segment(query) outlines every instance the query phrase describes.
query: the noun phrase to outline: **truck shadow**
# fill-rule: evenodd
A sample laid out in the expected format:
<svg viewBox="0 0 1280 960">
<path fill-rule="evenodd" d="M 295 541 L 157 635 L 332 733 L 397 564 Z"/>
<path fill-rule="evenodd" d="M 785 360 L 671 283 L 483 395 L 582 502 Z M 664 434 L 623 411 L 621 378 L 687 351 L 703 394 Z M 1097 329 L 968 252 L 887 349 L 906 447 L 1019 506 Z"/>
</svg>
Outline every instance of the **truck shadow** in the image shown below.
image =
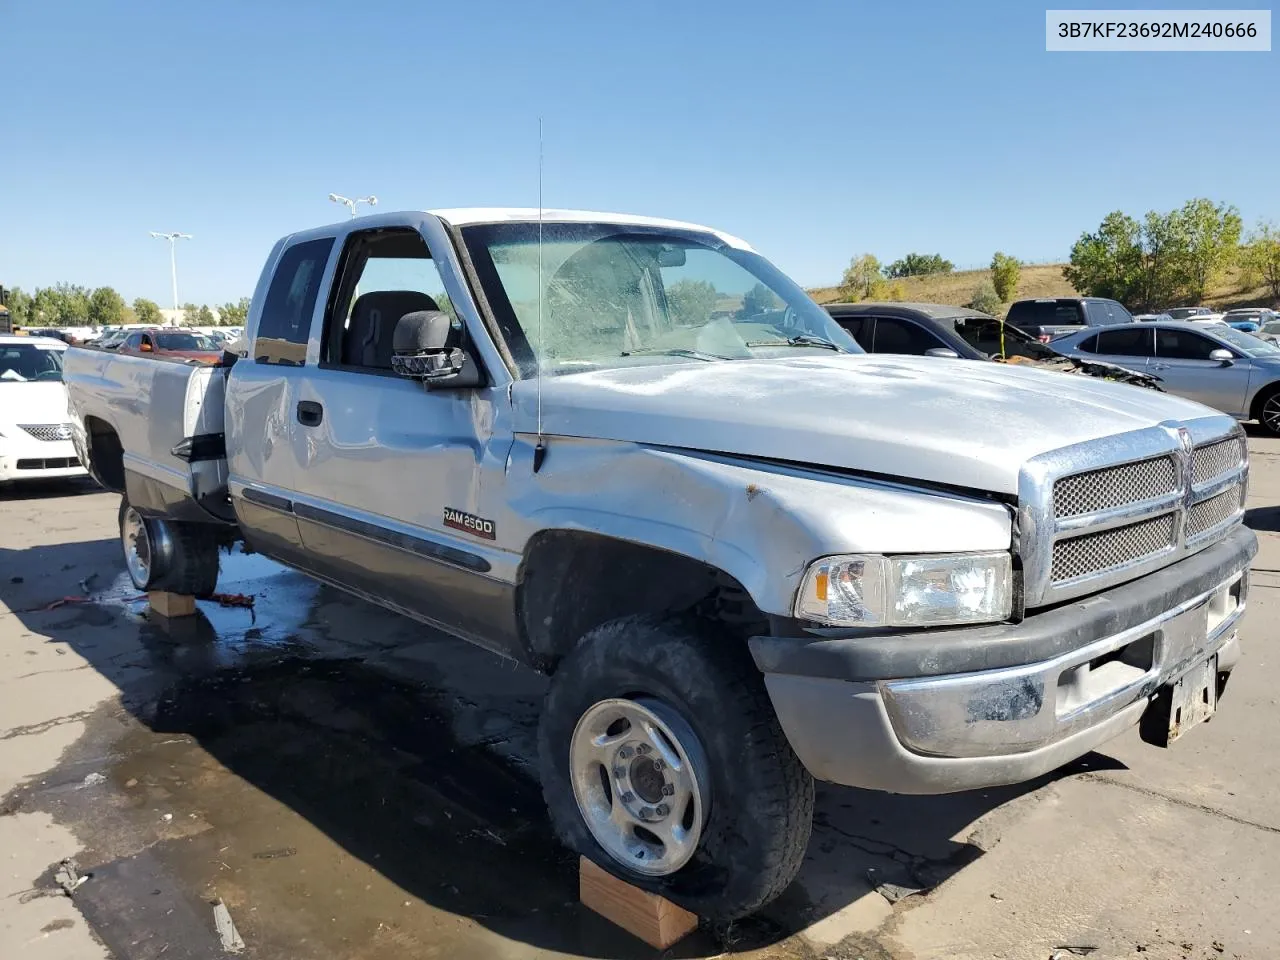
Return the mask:
<svg viewBox="0 0 1280 960">
<path fill-rule="evenodd" d="M 324 587 L 259 558 L 234 555 L 226 560 L 220 589 L 255 596 L 253 611 L 204 603 L 196 617 L 170 622 L 150 617 L 123 575 L 115 540 L 0 550 L 0 598 L 29 632 L 69 646 L 120 688 L 137 736 L 112 725 L 110 786 L 122 796 L 163 783 L 165 803 L 209 824 L 226 853 L 172 866 L 176 875 L 230 868 L 241 888 L 252 890 L 260 916 L 242 931 L 249 939 L 269 916 L 315 909 L 329 916 L 324 875 L 349 873 L 349 867 L 305 853 L 312 828 L 395 885 L 395 904 L 349 894 L 340 907 L 348 915 L 379 917 L 412 894 L 433 910 L 471 919 L 496 934 L 537 948 L 595 957 L 654 956 L 653 952 L 582 909 L 577 902 L 577 863 L 553 840 L 536 777 L 535 733 L 544 680 L 522 668 Z M 970 829 L 988 813 L 1072 770 L 1066 769 L 1032 784 L 939 797 L 900 797 L 820 784 L 813 837 L 800 877 L 784 895 L 759 915 L 725 929 L 700 931 L 665 956 L 706 956 L 772 945 L 823 922 L 841 936 L 841 911 L 857 900 L 881 917 L 893 901 L 935 887 L 984 853 Z M 275 856 L 307 856 L 317 885 L 300 895 L 297 882 L 282 892 L 270 873 Z M 276 824 L 270 851 L 244 849 L 256 818 Z M 174 767 L 222 770 L 187 781 L 170 775 Z M 99 814 L 87 807 L 78 831 L 92 840 Z M 97 591 L 88 603 L 74 598 L 90 573 Z M 1079 764 L 1093 770 L 1117 764 L 1095 753 Z M 281 804 L 304 821 L 291 828 L 275 807 Z M 139 823 L 155 824 L 156 811 L 138 807 Z"/>
</svg>

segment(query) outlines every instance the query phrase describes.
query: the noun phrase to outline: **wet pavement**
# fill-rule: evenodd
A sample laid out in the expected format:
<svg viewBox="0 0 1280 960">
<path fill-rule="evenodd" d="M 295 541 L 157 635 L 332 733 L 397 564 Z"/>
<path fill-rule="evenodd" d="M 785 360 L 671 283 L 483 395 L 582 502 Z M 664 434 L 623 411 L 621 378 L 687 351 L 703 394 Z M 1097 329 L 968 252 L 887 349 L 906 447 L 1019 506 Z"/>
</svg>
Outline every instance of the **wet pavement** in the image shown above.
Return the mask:
<svg viewBox="0 0 1280 960">
<path fill-rule="evenodd" d="M 222 957 L 212 904 L 224 903 L 251 958 L 650 957 L 657 954 L 578 905 L 576 863 L 551 838 L 532 761 L 544 680 L 521 667 L 239 551 L 225 557 L 219 590 L 254 597 L 252 610 L 202 601 L 197 617 L 169 623 L 151 615 L 124 576 L 115 535 L 116 497 L 80 484 L 0 495 L 0 634 L 0 869 L 11 868 L 0 890 L 0 957 L 115 957 L 120 960 Z M 1061 946 L 1096 946 L 1095 956 L 1270 956 L 1249 950 L 1280 943 L 1277 921 L 1254 898 L 1280 894 L 1280 878 L 1242 862 L 1280 852 L 1280 820 L 1257 795 L 1280 788 L 1280 762 L 1255 756 L 1276 729 L 1265 616 L 1254 609 L 1245 648 L 1261 671 L 1224 699 L 1222 714 L 1178 751 L 1154 751 L 1126 740 L 1032 785 L 937 798 L 905 798 L 820 785 L 813 842 L 798 882 L 762 915 L 724 929 L 703 928 L 663 956 L 858 957 L 1048 957 Z M 1253 495 L 1268 509 L 1280 493 L 1280 442 L 1256 441 Z M 1266 576 L 1280 558 L 1280 534 L 1267 531 L 1255 598 L 1271 604 Z M 85 880 L 68 901 L 54 880 L 58 861 L 72 855 Z M 1176 896 L 1179 883 L 1203 902 L 1189 907 Z M 1217 847 L 1204 854 L 1187 831 Z"/>
</svg>

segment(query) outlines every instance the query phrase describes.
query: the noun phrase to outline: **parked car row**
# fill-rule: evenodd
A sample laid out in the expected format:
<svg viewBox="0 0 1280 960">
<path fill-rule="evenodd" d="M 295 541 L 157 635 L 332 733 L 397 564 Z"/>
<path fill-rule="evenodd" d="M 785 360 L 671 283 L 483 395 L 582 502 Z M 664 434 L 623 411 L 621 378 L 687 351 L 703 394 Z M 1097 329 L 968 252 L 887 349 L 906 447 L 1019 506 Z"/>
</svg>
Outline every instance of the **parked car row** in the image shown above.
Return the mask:
<svg viewBox="0 0 1280 960">
<path fill-rule="evenodd" d="M 172 357 L 201 362 L 216 363 L 221 357 L 224 346 L 229 341 L 224 334 L 204 334 L 177 328 L 129 329 L 123 328 L 107 332 L 91 344 L 101 349 L 114 350 L 123 354 Z"/>
</svg>

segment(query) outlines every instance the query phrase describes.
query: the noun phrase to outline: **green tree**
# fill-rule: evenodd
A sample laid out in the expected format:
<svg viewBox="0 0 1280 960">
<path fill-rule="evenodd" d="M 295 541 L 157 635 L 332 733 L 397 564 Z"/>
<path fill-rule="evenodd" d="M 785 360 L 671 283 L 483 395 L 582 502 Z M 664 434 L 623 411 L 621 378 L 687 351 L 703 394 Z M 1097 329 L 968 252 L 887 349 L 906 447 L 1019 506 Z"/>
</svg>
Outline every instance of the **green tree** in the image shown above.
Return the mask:
<svg viewBox="0 0 1280 960">
<path fill-rule="evenodd" d="M 893 262 L 885 270 L 885 275 L 892 279 L 952 272 L 954 265 L 951 261 L 946 260 L 939 254 L 930 254 L 910 253 L 905 257 Z"/>
<path fill-rule="evenodd" d="M 183 312 L 182 321 L 183 326 L 193 326 L 199 324 L 199 319 L 200 307 L 193 303 L 188 302 L 181 307 Z"/>
<path fill-rule="evenodd" d="M 1191 298 L 1197 303 L 1203 300 L 1211 286 L 1236 260 L 1243 222 L 1235 206 L 1213 202 L 1205 198 L 1197 198 L 1187 202 L 1175 215 L 1175 229 L 1180 233 L 1179 266 Z"/>
<path fill-rule="evenodd" d="M 744 295 L 742 307 L 738 314 L 740 318 L 751 318 L 781 308 L 782 302 L 773 291 L 762 283 L 757 283 Z"/>
<path fill-rule="evenodd" d="M 1015 298 L 1020 279 L 1020 261 L 1016 258 L 1001 252 L 996 252 L 993 256 L 990 269 L 993 288 L 994 292 L 1001 302 L 1010 302 Z"/>
<path fill-rule="evenodd" d="M 720 295 L 711 281 L 691 279 L 678 280 L 666 288 L 666 296 L 671 317 L 674 323 L 690 325 L 706 323 L 714 310 Z"/>
<path fill-rule="evenodd" d="M 1084 233 L 1072 247 L 1069 265 L 1063 268 L 1063 276 L 1077 290 L 1086 295 L 1112 298 L 1122 301 L 1132 301 L 1131 295 L 1139 285 L 1144 266 L 1142 227 L 1136 220 L 1120 211 L 1115 211 L 1106 216 L 1095 233 Z"/>
<path fill-rule="evenodd" d="M 126 303 L 119 293 L 110 287 L 100 287 L 95 289 L 89 297 L 88 316 L 90 323 L 97 325 L 117 325 L 125 321 L 127 309 Z"/>
<path fill-rule="evenodd" d="M 998 295 L 995 285 L 989 280 L 983 280 L 978 284 L 968 305 L 972 309 L 997 317 L 1001 316 L 1003 309 L 1003 299 Z"/>
<path fill-rule="evenodd" d="M 34 326 L 80 326 L 87 325 L 89 321 L 89 291 L 83 287 L 66 283 L 59 283 L 53 287 L 37 288 L 33 297 L 30 324 Z"/>
<path fill-rule="evenodd" d="M 250 303 L 249 298 L 243 297 L 237 302 L 223 304 L 219 309 L 218 323 L 222 326 L 243 326 L 246 321 Z"/>
<path fill-rule="evenodd" d="M 1241 250 L 1241 263 L 1250 279 L 1255 283 L 1260 282 L 1267 286 L 1273 299 L 1280 304 L 1280 230 L 1273 223 L 1261 222 L 1250 235 L 1248 244 Z M 9 309 L 13 310 L 12 301 Z"/>
<path fill-rule="evenodd" d="M 212 326 L 216 325 L 216 320 L 210 308 L 206 305 L 201 305 L 198 310 L 196 316 L 196 325 L 201 326 Z"/>
<path fill-rule="evenodd" d="M 10 313 L 13 326 L 30 326 L 33 308 L 33 298 L 19 287 L 14 287 L 8 290 L 6 306 Z"/>
<path fill-rule="evenodd" d="M 1159 310 L 1185 301 L 1188 297 L 1185 261 L 1186 240 L 1181 219 L 1177 210 L 1166 214 L 1149 211 L 1142 220 L 1142 252 L 1140 266 L 1125 300 L 1136 308 L 1147 310 Z"/>
<path fill-rule="evenodd" d="M 851 300 L 869 299 L 876 287 L 877 283 L 882 281 L 881 264 L 874 255 L 867 253 L 852 259 L 849 266 L 844 272 L 840 288 L 842 297 Z"/>
<path fill-rule="evenodd" d="M 154 325 L 159 325 L 164 321 L 157 303 L 148 299 L 139 297 L 134 300 L 132 306 L 139 323 Z"/>
</svg>

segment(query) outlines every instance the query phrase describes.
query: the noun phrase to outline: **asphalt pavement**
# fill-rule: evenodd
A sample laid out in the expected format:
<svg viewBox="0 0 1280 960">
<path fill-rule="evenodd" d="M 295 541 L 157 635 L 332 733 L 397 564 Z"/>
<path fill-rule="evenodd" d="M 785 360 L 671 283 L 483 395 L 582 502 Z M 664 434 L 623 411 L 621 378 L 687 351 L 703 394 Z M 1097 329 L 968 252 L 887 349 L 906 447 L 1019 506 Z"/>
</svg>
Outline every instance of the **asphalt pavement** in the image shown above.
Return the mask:
<svg viewBox="0 0 1280 960">
<path fill-rule="evenodd" d="M 0 492 L 0 958 L 146 960 L 225 957 L 224 946 L 252 959 L 646 957 L 659 955 L 579 906 L 574 862 L 551 839 L 536 780 L 534 734 L 545 681 L 525 669 L 339 593 L 262 558 L 235 553 L 225 558 L 219 590 L 254 598 L 252 608 L 203 602 L 197 617 L 169 624 L 151 617 L 124 574 L 116 534 L 117 498 L 84 481 Z M 1142 958 L 1280 957 L 1280 759 L 1276 697 L 1280 660 L 1270 647 L 1280 596 L 1280 442 L 1253 432 L 1249 522 L 1262 540 L 1242 636 L 1245 654 L 1213 719 L 1165 751 L 1140 743 L 1135 732 L 1034 784 L 937 798 L 899 797 L 820 785 L 813 842 L 797 883 L 763 914 L 727 928 L 703 928 L 663 956 L 803 958 Z"/>
</svg>

